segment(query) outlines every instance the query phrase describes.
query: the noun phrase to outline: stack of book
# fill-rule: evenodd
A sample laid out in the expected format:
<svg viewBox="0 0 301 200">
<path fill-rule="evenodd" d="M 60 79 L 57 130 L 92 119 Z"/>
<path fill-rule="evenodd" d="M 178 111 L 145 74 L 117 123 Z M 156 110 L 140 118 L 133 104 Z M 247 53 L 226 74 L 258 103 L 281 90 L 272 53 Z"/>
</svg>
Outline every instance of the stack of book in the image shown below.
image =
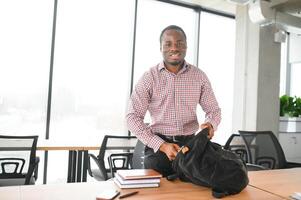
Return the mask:
<svg viewBox="0 0 301 200">
<path fill-rule="evenodd" d="M 162 175 L 156 171 L 152 169 L 131 169 L 129 170 L 118 170 L 115 174 L 114 181 L 118 186 L 120 188 L 138 188 L 155 187 L 159 187 L 160 181 L 160 177 L 161 179 Z"/>
</svg>

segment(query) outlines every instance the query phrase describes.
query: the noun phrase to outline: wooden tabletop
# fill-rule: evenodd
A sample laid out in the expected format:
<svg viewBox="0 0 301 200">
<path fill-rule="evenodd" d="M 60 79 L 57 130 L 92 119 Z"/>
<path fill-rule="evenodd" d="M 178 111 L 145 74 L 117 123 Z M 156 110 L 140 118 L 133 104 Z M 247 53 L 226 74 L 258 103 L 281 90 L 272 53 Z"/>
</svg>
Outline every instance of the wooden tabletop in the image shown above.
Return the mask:
<svg viewBox="0 0 301 200">
<path fill-rule="evenodd" d="M 20 193 L 21 187 L 19 186 L 11 186 L 9 187 L 0 187 L 0 199 L 3 200 L 21 200 L 21 191 Z"/>
<path fill-rule="evenodd" d="M 45 151 L 62 150 L 67 150 L 82 151 L 95 150 L 99 150 L 102 142 L 101 138 L 101 139 L 96 141 L 91 139 L 92 140 L 80 140 L 82 141 L 74 140 L 66 141 L 46 140 L 39 140 L 37 146 L 37 150 Z M 117 142 L 116 141 L 116 145 L 107 148 L 110 149 L 134 149 L 134 145 L 129 146 L 127 143 Z"/>
<path fill-rule="evenodd" d="M 138 194 L 131 197 L 130 200 L 189 200 L 205 200 L 216 199 L 212 195 L 212 189 L 204 187 L 192 184 L 193 183 L 187 183 L 179 181 L 179 180 L 171 182 L 163 178 L 159 188 L 152 188 L 140 190 Z M 223 198 L 223 199 L 228 200 L 248 200 L 252 199 L 256 200 L 261 199 L 269 200 L 273 200 L 282 199 L 274 195 L 253 187 L 248 186 L 240 193 L 235 195 L 231 195 Z M 129 189 L 125 192 L 134 191 L 138 189 Z M 121 191 L 124 192 L 124 190 Z"/>
<path fill-rule="evenodd" d="M 71 140 L 69 141 L 65 141 L 47 140 L 39 140 L 37 146 L 37 150 L 45 151 L 62 150 L 72 150 L 76 151 L 91 150 L 99 150 L 101 144 L 101 140 L 95 141 L 92 140 L 88 141 L 83 140 L 81 141 L 76 140 L 76 141 Z"/>
<path fill-rule="evenodd" d="M 14 199 L 15 200 L 65 200 L 69 199 L 76 200 L 96 200 L 96 197 L 104 191 L 119 189 L 112 181 L 106 181 L 104 182 L 82 183 L 57 184 L 26 186 L 0 187 L 1 200 L 4 194 L 5 199 L 10 200 Z M 195 185 L 191 183 L 187 183 L 179 181 L 178 180 L 173 182 L 168 181 L 164 178 L 161 179 L 160 187 L 156 188 L 130 189 L 122 189 L 120 194 L 123 194 L 132 191 L 139 191 L 139 193 L 133 196 L 126 198 L 128 200 L 207 200 L 214 199 L 211 193 L 211 189 L 204 187 Z M 222 199 L 229 200 L 247 200 L 252 199 L 256 200 L 260 199 L 269 200 L 277 200 L 281 198 L 272 194 L 248 185 L 240 194 L 228 196 Z"/>
<path fill-rule="evenodd" d="M 284 198 L 289 199 L 289 196 L 293 194 L 295 192 L 301 192 L 301 168 L 294 168 L 290 169 L 272 170 L 257 171 L 249 172 L 249 178 L 250 180 L 249 185 L 261 189 L 268 191 L 276 195 L 280 196 Z"/>
</svg>

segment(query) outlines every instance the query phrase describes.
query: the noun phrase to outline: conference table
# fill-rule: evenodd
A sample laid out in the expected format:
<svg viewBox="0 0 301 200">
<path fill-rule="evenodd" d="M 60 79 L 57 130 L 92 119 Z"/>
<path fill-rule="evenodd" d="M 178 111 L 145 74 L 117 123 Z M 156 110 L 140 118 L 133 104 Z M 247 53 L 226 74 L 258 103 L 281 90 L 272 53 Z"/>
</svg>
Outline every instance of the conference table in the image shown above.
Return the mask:
<svg viewBox="0 0 301 200">
<path fill-rule="evenodd" d="M 138 194 L 128 197 L 129 200 L 172 200 L 176 199 L 187 200 L 207 200 L 214 199 L 211 193 L 212 189 L 177 180 L 175 181 L 168 181 L 164 178 L 162 178 L 159 188 L 122 189 L 120 189 L 111 181 L 76 183 L 54 184 L 38 185 L 20 186 L 0 187 L 0 199 L 9 200 L 53 200 L 51 199 L 62 200 L 70 199 L 75 200 L 95 200 L 102 192 L 112 190 L 120 190 L 121 194 L 127 193 L 133 191 L 138 191 Z M 301 168 L 295 168 L 291 169 L 271 170 L 249 172 L 250 183 L 243 191 L 238 194 L 224 197 L 225 200 L 262 200 L 260 199 L 267 200 L 290 199 L 290 195 L 301 190 Z"/>
<path fill-rule="evenodd" d="M 87 141 L 66 141 L 44 140 L 39 140 L 37 146 L 37 150 L 45 152 L 44 172 L 43 183 L 46 183 L 47 169 L 48 151 L 68 151 L 69 155 L 68 156 L 68 161 L 67 180 L 68 183 L 73 182 L 87 182 L 88 154 L 88 150 L 99 150 L 100 146 L 101 140 L 95 141 L 95 144 L 93 144 L 93 140 Z"/>
<path fill-rule="evenodd" d="M 249 185 L 253 187 L 267 191 L 285 199 L 290 199 L 290 195 L 291 195 L 295 192 L 300 192 L 301 194 L 301 168 L 293 168 L 289 169 L 282 169 L 272 170 L 256 171 L 252 171 L 248 173 L 249 177 Z"/>
<path fill-rule="evenodd" d="M 70 140 L 69 141 L 43 140 L 38 141 L 37 150 L 45 152 L 44 164 L 44 168 L 43 183 L 46 184 L 47 170 L 48 151 L 69 151 L 68 160 L 67 183 L 76 182 L 86 182 L 87 180 L 88 158 L 88 154 L 90 150 L 99 150 L 103 139 L 101 137 L 96 140 L 91 139 L 78 141 Z M 107 150 L 126 149 L 122 144 L 118 144 L 113 147 L 108 147 Z"/>
<path fill-rule="evenodd" d="M 56 184 L 40 185 L 22 186 L 0 187 L 0 199 L 9 200 L 64 200 L 68 199 L 77 200 L 95 200 L 102 192 L 112 190 L 119 190 L 123 194 L 133 191 L 138 191 L 138 194 L 125 198 L 129 200 L 207 200 L 214 199 L 210 188 L 208 188 L 177 180 L 175 181 L 169 181 L 162 177 L 159 188 L 122 189 L 120 190 L 114 183 L 113 181 L 107 181 L 86 183 L 74 183 Z M 224 197 L 225 200 L 262 200 L 278 200 L 283 198 L 270 192 L 248 185 L 241 193 Z M 257 172 L 250 175 L 256 177 Z"/>
</svg>

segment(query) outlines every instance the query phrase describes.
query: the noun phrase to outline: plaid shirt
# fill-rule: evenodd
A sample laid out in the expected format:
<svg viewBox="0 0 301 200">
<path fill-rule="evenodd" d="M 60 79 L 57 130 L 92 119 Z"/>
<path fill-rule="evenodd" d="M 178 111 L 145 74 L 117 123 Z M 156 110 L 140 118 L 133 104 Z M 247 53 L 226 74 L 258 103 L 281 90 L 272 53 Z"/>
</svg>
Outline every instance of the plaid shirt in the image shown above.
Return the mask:
<svg viewBox="0 0 301 200">
<path fill-rule="evenodd" d="M 154 133 L 159 133 L 165 135 L 190 135 L 195 133 L 199 128 L 199 124 L 197 120 L 196 111 L 197 105 L 200 104 L 205 113 L 205 122 L 210 122 L 215 131 L 221 119 L 221 110 L 219 107 L 207 76 L 200 69 L 185 62 L 183 68 L 176 74 L 169 72 L 165 67 L 163 61 L 146 72 L 138 82 L 130 98 L 128 110 L 126 118 L 127 120 L 128 129 L 137 136 L 137 138 L 156 152 L 164 141 Z M 151 116 L 152 123 L 148 126 L 143 122 L 147 109 Z"/>
</svg>

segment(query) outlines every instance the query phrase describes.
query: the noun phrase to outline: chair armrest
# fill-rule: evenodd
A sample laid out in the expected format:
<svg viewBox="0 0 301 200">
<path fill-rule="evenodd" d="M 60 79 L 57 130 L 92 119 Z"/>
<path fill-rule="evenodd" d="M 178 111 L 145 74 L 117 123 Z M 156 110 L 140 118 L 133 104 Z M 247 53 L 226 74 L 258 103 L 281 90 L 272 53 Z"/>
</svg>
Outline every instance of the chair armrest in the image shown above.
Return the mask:
<svg viewBox="0 0 301 200">
<path fill-rule="evenodd" d="M 36 157 L 35 160 L 34 174 L 35 175 L 33 175 L 35 179 L 36 181 L 38 178 L 38 167 L 40 160 L 40 158 L 38 157 Z"/>
<path fill-rule="evenodd" d="M 247 171 L 258 171 L 263 170 L 267 170 L 270 169 L 263 166 L 249 163 L 246 163 L 247 169 Z"/>
<path fill-rule="evenodd" d="M 132 165 L 132 163 L 133 153 L 129 152 L 125 152 L 127 153 L 114 153 L 109 156 L 108 159 L 109 164 L 110 168 L 111 177 L 114 177 L 114 173 L 118 170 L 121 169 L 130 169 Z M 115 161 L 121 161 L 122 163 L 122 165 L 117 167 Z"/>
<path fill-rule="evenodd" d="M 290 168 L 301 167 L 301 163 L 291 162 L 287 162 L 285 168 Z"/>
<path fill-rule="evenodd" d="M 90 154 L 89 152 L 88 157 L 88 172 L 90 176 L 96 178 L 96 176 L 99 177 L 96 179 L 100 179 L 107 180 L 108 178 L 107 171 L 105 167 L 104 160 L 102 160 L 97 157 L 93 154 Z M 98 171 L 96 175 L 96 173 L 96 172 L 92 170 L 91 165 L 91 161 L 92 159 L 97 166 L 98 167 Z"/>
</svg>

